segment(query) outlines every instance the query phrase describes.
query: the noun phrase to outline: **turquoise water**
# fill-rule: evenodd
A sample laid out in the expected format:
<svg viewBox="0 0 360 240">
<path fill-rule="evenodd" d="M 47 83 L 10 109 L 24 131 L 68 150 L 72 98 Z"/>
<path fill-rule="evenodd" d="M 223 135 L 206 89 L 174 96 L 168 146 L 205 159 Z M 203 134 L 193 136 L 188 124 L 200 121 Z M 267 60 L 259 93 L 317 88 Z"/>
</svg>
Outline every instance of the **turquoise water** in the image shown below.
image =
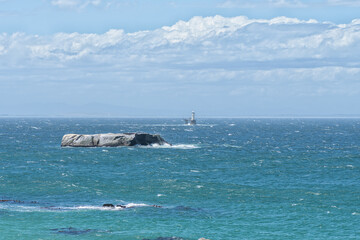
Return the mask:
<svg viewBox="0 0 360 240">
<path fill-rule="evenodd" d="M 0 202 L 0 239 L 175 239 L 196 240 L 202 237 L 213 240 L 220 239 L 360 239 L 360 119 L 200 119 L 198 126 L 185 126 L 180 119 L 30 119 L 2 118 L 0 122 L 0 199 L 13 201 Z M 98 148 L 60 148 L 61 137 L 67 133 L 92 133 L 138 132 L 159 133 L 173 146 Z M 105 203 L 128 205 L 126 209 L 101 207 Z M 163 206 L 156 209 L 153 205 Z"/>
</svg>

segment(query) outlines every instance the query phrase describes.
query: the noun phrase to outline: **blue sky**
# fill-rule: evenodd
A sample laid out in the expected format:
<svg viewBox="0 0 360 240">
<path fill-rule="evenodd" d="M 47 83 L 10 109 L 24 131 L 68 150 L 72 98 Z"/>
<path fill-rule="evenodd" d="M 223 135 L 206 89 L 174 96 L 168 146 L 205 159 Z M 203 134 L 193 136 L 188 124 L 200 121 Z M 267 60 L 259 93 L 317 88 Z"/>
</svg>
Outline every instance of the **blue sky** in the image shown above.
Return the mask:
<svg viewBox="0 0 360 240">
<path fill-rule="evenodd" d="M 188 116 L 193 109 L 201 116 L 228 117 L 255 116 L 315 116 L 360 115 L 360 54 L 360 1 L 320 0 L 316 1 L 294 0 L 210 0 L 154 1 L 140 0 L 136 1 L 94 0 L 0 0 L 0 115 L 82 116 L 137 117 L 142 116 L 161 117 L 175 117 Z"/>
</svg>

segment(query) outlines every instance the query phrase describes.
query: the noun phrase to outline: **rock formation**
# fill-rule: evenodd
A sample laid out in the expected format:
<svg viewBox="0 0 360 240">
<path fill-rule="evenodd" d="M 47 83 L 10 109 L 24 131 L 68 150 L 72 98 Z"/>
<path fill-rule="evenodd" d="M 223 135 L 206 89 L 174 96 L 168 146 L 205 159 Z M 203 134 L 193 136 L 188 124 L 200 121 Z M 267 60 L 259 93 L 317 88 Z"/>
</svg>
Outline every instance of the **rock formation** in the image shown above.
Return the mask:
<svg viewBox="0 0 360 240">
<path fill-rule="evenodd" d="M 106 134 L 83 135 L 81 134 L 67 134 L 63 136 L 61 144 L 62 147 L 68 146 L 73 147 L 111 147 L 124 146 L 145 145 L 149 145 L 156 144 L 163 145 L 168 143 L 160 136 L 156 134 L 138 133 L 108 133 Z"/>
</svg>

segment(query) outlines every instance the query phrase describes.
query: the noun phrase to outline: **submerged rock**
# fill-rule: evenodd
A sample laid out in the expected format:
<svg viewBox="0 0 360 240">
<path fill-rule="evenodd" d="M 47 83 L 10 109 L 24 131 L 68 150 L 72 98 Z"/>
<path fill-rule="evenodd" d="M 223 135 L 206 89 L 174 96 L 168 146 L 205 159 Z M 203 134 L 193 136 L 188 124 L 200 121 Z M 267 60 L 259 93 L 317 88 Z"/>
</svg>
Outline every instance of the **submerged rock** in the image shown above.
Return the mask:
<svg viewBox="0 0 360 240">
<path fill-rule="evenodd" d="M 91 229 L 78 229 L 71 227 L 68 228 L 51 229 L 50 230 L 52 231 L 59 234 L 74 235 L 79 235 L 88 233 L 93 232 L 97 232 L 97 230 Z"/>
<path fill-rule="evenodd" d="M 81 134 L 67 134 L 63 136 L 61 144 L 62 147 L 68 146 L 73 147 L 111 147 L 123 146 L 146 145 L 150 145 L 154 144 L 163 145 L 168 143 L 158 134 L 138 133 L 108 133 L 106 134 L 83 135 Z"/>
<path fill-rule="evenodd" d="M 19 203 L 24 203 L 24 201 L 17 200 L 7 199 L 1 199 L 0 202 L 4 202 Z"/>
</svg>

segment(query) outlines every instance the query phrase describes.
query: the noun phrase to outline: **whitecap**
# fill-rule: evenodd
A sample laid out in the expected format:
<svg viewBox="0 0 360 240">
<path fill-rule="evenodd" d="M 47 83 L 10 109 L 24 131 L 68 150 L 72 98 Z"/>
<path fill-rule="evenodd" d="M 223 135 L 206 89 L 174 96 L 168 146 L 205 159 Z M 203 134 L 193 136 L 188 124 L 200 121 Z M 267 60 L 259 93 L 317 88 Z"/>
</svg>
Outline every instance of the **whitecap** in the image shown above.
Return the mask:
<svg viewBox="0 0 360 240">
<path fill-rule="evenodd" d="M 150 205 L 142 203 L 129 203 L 125 205 L 127 208 L 140 207 L 146 207 L 150 206 Z"/>
<path fill-rule="evenodd" d="M 307 194 L 310 194 L 318 196 L 322 194 L 321 193 L 313 192 L 307 192 Z"/>
<path fill-rule="evenodd" d="M 234 145 L 226 144 L 221 145 L 225 147 L 236 148 L 244 148 L 242 146 Z"/>
<path fill-rule="evenodd" d="M 116 207 L 109 207 L 97 206 L 85 205 L 83 206 L 70 207 L 66 207 L 63 209 L 70 210 L 88 210 L 105 211 L 109 211 L 122 210 L 125 208 L 118 207 L 114 206 Z"/>
<path fill-rule="evenodd" d="M 83 205 L 85 206 L 69 207 L 63 209 L 76 210 L 110 210 L 113 208 L 105 208 L 101 206 L 93 206 Z"/>
<path fill-rule="evenodd" d="M 130 203 L 128 204 L 119 206 L 115 205 L 114 207 L 110 207 L 96 206 L 88 205 L 72 207 L 67 207 L 61 208 L 64 210 L 81 210 L 79 211 L 86 210 L 105 211 L 112 211 L 123 210 L 127 208 L 142 207 L 150 206 L 151 205 L 143 204 Z M 120 206 L 125 206 L 125 208 L 123 207 Z"/>
<path fill-rule="evenodd" d="M 173 145 L 167 144 L 161 145 L 157 144 L 153 144 L 150 146 L 145 146 L 146 149 L 146 147 L 155 148 L 162 148 L 179 149 L 195 149 L 200 148 L 196 145 L 192 144 L 177 144 Z"/>
<path fill-rule="evenodd" d="M 201 171 L 195 170 L 190 170 L 190 172 L 199 173 Z"/>
</svg>

